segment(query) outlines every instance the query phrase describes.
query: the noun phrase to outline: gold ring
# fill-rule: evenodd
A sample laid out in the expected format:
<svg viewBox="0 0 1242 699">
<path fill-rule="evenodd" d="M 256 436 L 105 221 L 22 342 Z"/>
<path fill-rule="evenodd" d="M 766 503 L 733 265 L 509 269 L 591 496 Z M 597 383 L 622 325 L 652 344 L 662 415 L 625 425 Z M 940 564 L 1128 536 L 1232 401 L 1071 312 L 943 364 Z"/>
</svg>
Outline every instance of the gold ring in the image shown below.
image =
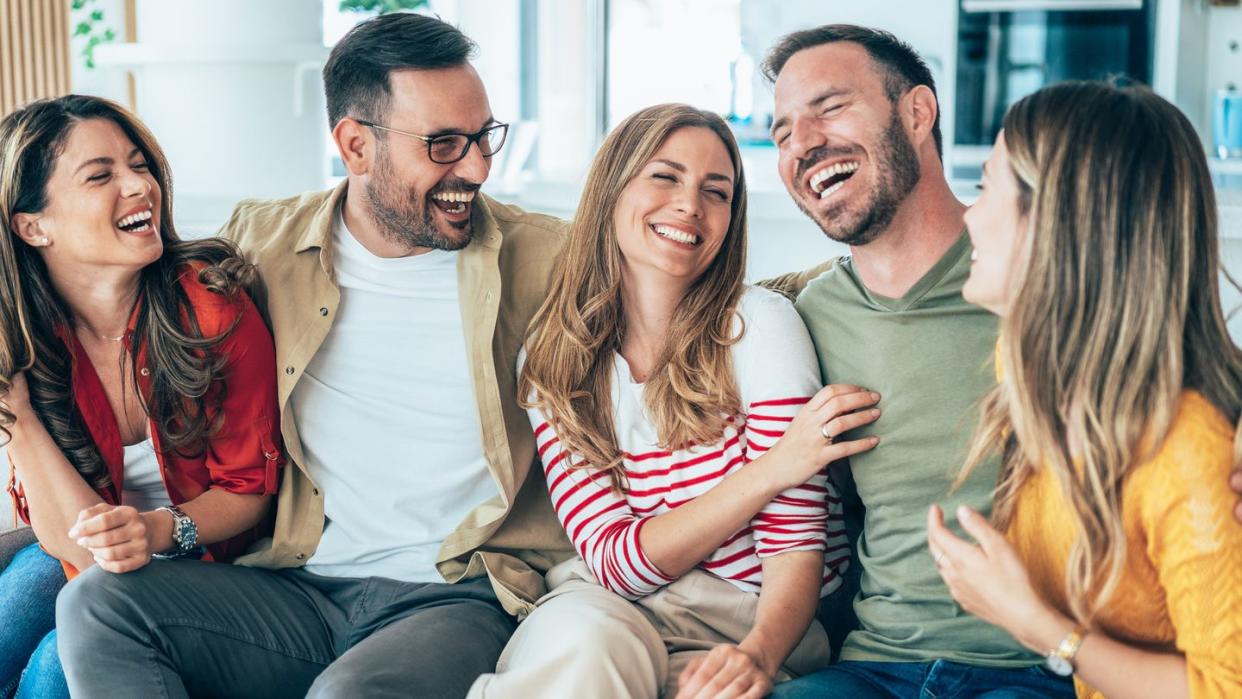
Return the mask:
<svg viewBox="0 0 1242 699">
<path fill-rule="evenodd" d="M 828 431 L 828 424 L 826 423 L 822 425 L 820 430 L 821 434 L 827 442 L 832 443 L 834 438 Z"/>
</svg>

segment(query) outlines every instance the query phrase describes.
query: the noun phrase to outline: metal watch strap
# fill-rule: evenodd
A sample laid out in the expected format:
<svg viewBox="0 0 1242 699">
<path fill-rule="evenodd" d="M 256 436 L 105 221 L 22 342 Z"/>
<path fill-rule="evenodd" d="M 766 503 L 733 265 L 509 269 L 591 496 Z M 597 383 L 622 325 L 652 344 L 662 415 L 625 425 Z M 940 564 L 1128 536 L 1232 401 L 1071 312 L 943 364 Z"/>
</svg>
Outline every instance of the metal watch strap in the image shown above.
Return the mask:
<svg viewBox="0 0 1242 699">
<path fill-rule="evenodd" d="M 168 505 L 158 509 L 166 511 L 173 517 L 172 539 L 176 547 L 171 553 L 175 555 L 185 555 L 195 550 L 198 546 L 197 535 L 197 527 L 193 520 L 176 505 Z"/>
<path fill-rule="evenodd" d="M 1045 659 L 1045 664 L 1048 669 L 1060 676 L 1070 676 L 1075 672 L 1074 659 L 1080 648 L 1087 632 L 1086 628 L 1082 626 L 1077 626 L 1068 633 L 1055 648 L 1049 651 Z"/>
</svg>

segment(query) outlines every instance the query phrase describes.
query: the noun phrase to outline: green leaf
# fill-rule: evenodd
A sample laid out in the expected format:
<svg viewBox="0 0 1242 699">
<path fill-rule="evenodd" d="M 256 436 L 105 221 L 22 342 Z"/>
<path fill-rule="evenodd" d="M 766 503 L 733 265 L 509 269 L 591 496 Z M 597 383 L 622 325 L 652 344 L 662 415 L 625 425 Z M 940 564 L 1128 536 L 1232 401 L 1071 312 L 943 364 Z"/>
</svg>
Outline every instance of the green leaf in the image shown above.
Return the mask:
<svg viewBox="0 0 1242 699">
<path fill-rule="evenodd" d="M 88 23 L 80 23 L 76 25 L 73 36 L 80 36 L 85 35 L 90 33 L 91 27 Z"/>
<path fill-rule="evenodd" d="M 102 10 L 96 9 L 91 12 L 90 19 L 94 22 L 100 22 L 103 18 L 103 14 Z"/>
<path fill-rule="evenodd" d="M 108 42 L 113 41 L 116 36 L 115 32 L 111 29 L 107 29 L 103 35 L 103 41 Z"/>
</svg>

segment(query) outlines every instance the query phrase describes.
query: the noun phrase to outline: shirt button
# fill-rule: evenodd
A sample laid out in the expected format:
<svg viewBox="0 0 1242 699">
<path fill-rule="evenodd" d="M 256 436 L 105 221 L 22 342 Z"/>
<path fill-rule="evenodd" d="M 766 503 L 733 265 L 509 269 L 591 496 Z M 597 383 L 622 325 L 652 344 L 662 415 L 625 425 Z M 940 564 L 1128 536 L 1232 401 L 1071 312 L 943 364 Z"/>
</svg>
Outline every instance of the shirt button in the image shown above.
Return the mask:
<svg viewBox="0 0 1242 699">
<path fill-rule="evenodd" d="M 321 316 L 327 316 L 329 313 L 329 309 L 326 307 L 321 307 L 319 310 Z"/>
<path fill-rule="evenodd" d="M 293 366 L 287 366 L 285 370 L 286 375 L 291 375 L 293 374 L 295 370 Z"/>
<path fill-rule="evenodd" d="M 148 367 L 145 367 L 141 368 L 139 374 L 145 377 L 150 375 L 150 371 Z"/>
<path fill-rule="evenodd" d="M 489 303 L 491 301 L 493 297 L 493 293 L 489 291 L 489 292 L 486 293 L 486 299 Z"/>
<path fill-rule="evenodd" d="M 319 496 L 320 492 L 318 488 L 314 488 L 312 491 L 314 496 Z"/>
<path fill-rule="evenodd" d="M 295 558 L 298 560 L 304 560 L 305 558 L 305 554 L 300 552 L 296 554 Z"/>
</svg>

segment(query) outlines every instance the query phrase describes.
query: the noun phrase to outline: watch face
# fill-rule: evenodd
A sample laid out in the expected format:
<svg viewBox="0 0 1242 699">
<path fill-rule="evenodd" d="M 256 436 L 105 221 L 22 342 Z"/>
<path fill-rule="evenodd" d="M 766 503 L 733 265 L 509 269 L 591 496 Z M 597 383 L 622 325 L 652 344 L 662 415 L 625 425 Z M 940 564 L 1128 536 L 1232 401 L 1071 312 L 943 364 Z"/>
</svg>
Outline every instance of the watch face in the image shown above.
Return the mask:
<svg viewBox="0 0 1242 699">
<path fill-rule="evenodd" d="M 1073 666 L 1068 660 L 1058 655 L 1048 655 L 1045 660 L 1045 664 L 1048 669 L 1059 676 L 1069 676 L 1073 674 Z"/>
</svg>

